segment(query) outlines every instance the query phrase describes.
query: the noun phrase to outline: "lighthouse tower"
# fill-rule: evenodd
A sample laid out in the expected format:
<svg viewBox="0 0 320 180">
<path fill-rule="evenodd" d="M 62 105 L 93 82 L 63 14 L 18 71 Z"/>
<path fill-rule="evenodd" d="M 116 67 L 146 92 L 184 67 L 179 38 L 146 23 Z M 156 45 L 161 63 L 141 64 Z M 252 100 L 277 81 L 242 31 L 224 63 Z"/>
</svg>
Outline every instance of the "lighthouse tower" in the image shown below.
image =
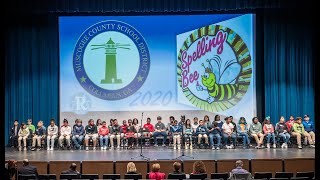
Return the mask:
<svg viewBox="0 0 320 180">
<path fill-rule="evenodd" d="M 105 47 L 106 53 L 105 51 L 106 56 L 105 73 L 105 79 L 102 79 L 101 82 L 103 84 L 122 83 L 122 80 L 117 78 L 117 74 L 116 59 L 116 48 L 117 50 L 116 44 L 112 41 L 111 37 L 108 42 L 106 44 L 106 49 Z"/>
</svg>

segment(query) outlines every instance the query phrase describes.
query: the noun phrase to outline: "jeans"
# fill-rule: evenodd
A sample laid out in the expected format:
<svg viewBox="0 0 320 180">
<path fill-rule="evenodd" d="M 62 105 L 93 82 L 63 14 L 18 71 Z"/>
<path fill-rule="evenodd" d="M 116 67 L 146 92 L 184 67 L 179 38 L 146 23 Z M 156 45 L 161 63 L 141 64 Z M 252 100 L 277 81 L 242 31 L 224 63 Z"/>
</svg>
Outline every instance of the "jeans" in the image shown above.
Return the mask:
<svg viewBox="0 0 320 180">
<path fill-rule="evenodd" d="M 165 132 L 154 132 L 153 134 L 155 145 L 159 144 L 158 143 L 156 137 L 159 136 L 163 136 L 164 138 L 162 144 L 164 144 L 167 138 L 167 133 Z"/>
<path fill-rule="evenodd" d="M 273 140 L 273 143 L 276 144 L 275 135 L 274 133 L 268 133 L 267 136 L 267 143 L 270 143 L 270 139 L 272 136 Z"/>
<path fill-rule="evenodd" d="M 209 135 L 210 141 L 210 145 L 213 146 L 214 146 L 214 142 L 213 139 L 216 138 L 217 140 L 217 146 L 220 146 L 221 142 L 221 138 L 220 134 L 214 134 L 210 133 Z"/>
<path fill-rule="evenodd" d="M 106 146 L 108 146 L 108 142 L 109 138 L 106 134 L 106 136 L 100 136 L 100 145 L 101 147 Z M 104 142 L 104 140 L 105 140 L 105 141 Z"/>
<path fill-rule="evenodd" d="M 73 143 L 74 141 L 75 147 L 79 148 L 83 141 L 84 136 L 83 135 L 79 135 L 78 139 L 76 136 L 77 135 L 73 135 L 72 139 Z"/>
<path fill-rule="evenodd" d="M 231 135 L 232 141 L 232 143 L 235 147 L 236 141 L 236 135 L 237 134 L 233 133 Z M 224 141 L 226 145 L 228 144 L 228 140 L 229 138 L 228 134 L 224 133 L 223 134 Z"/>
<path fill-rule="evenodd" d="M 243 140 L 243 146 L 248 145 L 250 144 L 250 140 L 248 134 L 243 132 L 241 132 L 237 135 L 240 136 L 242 136 Z"/>
<path fill-rule="evenodd" d="M 288 142 L 290 138 L 290 134 L 288 133 L 280 133 L 279 136 L 282 137 L 285 143 L 289 143 Z"/>
</svg>

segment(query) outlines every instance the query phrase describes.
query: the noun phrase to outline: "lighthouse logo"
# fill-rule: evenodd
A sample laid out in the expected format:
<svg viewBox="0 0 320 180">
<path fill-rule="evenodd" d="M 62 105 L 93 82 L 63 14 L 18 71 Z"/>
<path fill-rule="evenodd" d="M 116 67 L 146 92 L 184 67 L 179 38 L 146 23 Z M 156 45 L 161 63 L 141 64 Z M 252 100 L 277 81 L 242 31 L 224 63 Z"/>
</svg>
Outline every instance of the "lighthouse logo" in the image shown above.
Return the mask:
<svg viewBox="0 0 320 180">
<path fill-rule="evenodd" d="M 124 22 L 111 20 L 113 21 L 102 21 L 95 24 L 86 29 L 79 38 L 76 44 L 73 55 L 73 67 L 75 75 L 80 85 L 89 93 L 98 98 L 106 100 L 119 100 L 128 97 L 136 92 L 144 83 L 148 75 L 150 67 L 150 56 L 147 44 L 140 32 L 130 25 Z"/>
</svg>

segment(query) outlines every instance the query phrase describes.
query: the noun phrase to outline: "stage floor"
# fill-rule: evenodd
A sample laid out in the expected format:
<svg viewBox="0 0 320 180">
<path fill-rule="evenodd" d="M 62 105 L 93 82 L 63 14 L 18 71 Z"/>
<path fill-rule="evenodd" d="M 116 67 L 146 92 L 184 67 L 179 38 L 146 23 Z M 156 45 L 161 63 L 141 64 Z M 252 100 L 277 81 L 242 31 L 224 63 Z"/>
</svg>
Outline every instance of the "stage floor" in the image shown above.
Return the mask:
<svg viewBox="0 0 320 180">
<path fill-rule="evenodd" d="M 126 150 L 121 149 L 109 150 L 91 150 L 87 151 L 83 150 L 59 150 L 49 151 L 45 150 L 37 151 L 19 151 L 14 148 L 6 148 L 5 155 L 5 160 L 13 159 L 18 160 L 22 160 L 26 158 L 30 160 L 46 161 L 55 160 L 76 160 L 80 161 L 85 160 L 114 160 L 112 161 L 121 160 L 131 160 L 131 158 L 140 155 L 140 149 Z M 184 150 L 186 156 L 191 156 L 198 160 L 213 160 L 236 159 L 281 159 L 304 158 L 315 158 L 315 148 L 307 148 L 301 149 L 293 148 L 283 149 L 279 148 L 275 149 L 242 149 L 224 149 L 220 150 L 202 149 Z M 142 149 L 143 155 L 147 157 L 151 160 L 171 160 L 176 158 L 182 155 L 183 150 L 174 150 L 170 147 L 150 147 Z M 183 157 L 182 160 L 188 160 L 191 158 Z M 141 158 L 138 158 L 134 160 L 141 160 Z"/>
</svg>

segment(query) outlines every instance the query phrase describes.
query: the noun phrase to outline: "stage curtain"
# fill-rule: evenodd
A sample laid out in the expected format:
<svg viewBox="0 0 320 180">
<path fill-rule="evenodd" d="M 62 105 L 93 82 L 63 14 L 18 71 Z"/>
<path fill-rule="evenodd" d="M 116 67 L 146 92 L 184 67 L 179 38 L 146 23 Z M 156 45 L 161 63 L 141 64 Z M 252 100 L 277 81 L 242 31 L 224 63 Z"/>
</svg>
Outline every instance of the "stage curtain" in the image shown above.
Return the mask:
<svg viewBox="0 0 320 180">
<path fill-rule="evenodd" d="M 264 21 L 264 64 L 265 98 L 265 116 L 270 116 L 273 124 L 279 121 L 280 116 L 284 116 L 287 121 L 290 115 L 303 117 L 304 114 L 310 114 L 310 119 L 314 121 L 314 101 L 315 97 L 314 92 L 314 61 L 312 55 L 312 25 L 311 18 L 300 14 L 294 14 L 293 12 L 286 15 L 276 14 L 272 16 L 265 16 Z"/>
<path fill-rule="evenodd" d="M 6 144 L 8 141 L 9 129 L 13 124 L 14 120 L 18 119 L 20 123 L 25 122 L 26 124 L 28 118 L 32 119 L 35 126 L 39 120 L 44 121 L 44 125 L 48 126 L 51 118 L 55 118 L 57 121 L 59 109 L 58 111 L 59 88 L 58 90 L 59 79 L 58 36 L 57 25 L 55 18 L 50 18 L 35 22 L 35 20 L 29 19 L 28 24 L 30 25 L 14 25 L 7 29 L 6 36 L 6 43 L 5 86 L 5 130 Z M 51 24 L 46 24 L 46 22 L 51 22 Z"/>
</svg>

